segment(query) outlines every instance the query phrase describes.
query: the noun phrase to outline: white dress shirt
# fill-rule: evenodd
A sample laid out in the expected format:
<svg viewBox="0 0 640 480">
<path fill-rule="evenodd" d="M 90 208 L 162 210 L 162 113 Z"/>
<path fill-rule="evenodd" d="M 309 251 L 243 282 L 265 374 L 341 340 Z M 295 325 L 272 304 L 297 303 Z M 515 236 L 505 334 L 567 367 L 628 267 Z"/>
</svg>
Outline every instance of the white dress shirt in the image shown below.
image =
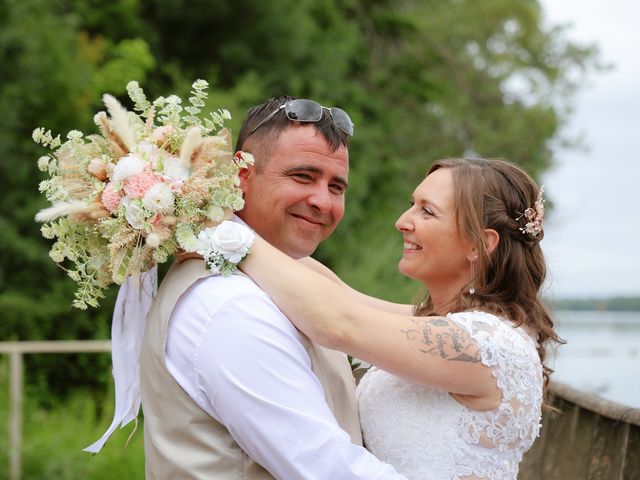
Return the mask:
<svg viewBox="0 0 640 480">
<path fill-rule="evenodd" d="M 166 356 L 168 370 L 189 396 L 216 420 L 226 426 L 240 447 L 278 479 L 291 479 L 404 479 L 391 466 L 380 461 L 362 447 L 352 444 L 349 435 L 339 427 L 325 400 L 321 383 L 312 371 L 310 359 L 300 339 L 300 333 L 261 289 L 247 277 L 235 275 L 227 278 L 216 276 L 204 278 L 193 285 L 178 301 L 170 318 L 167 335 Z"/>
</svg>

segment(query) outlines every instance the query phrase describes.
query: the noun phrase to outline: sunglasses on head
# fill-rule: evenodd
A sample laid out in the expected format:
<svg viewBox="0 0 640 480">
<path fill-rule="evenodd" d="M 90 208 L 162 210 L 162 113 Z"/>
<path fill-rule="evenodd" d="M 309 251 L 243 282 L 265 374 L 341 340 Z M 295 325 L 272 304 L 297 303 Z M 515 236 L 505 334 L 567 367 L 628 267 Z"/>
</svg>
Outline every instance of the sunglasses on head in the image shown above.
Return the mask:
<svg viewBox="0 0 640 480">
<path fill-rule="evenodd" d="M 253 134 L 256 130 L 274 117 L 280 110 L 284 109 L 288 119 L 293 121 L 304 122 L 318 122 L 322 117 L 322 113 L 325 108 L 329 112 L 336 127 L 348 135 L 352 137 L 354 129 L 354 125 L 349 116 L 345 111 L 339 108 L 331 107 L 325 107 L 315 101 L 306 99 L 295 99 L 285 103 L 272 112 L 263 120 L 251 130 L 250 134 Z"/>
</svg>

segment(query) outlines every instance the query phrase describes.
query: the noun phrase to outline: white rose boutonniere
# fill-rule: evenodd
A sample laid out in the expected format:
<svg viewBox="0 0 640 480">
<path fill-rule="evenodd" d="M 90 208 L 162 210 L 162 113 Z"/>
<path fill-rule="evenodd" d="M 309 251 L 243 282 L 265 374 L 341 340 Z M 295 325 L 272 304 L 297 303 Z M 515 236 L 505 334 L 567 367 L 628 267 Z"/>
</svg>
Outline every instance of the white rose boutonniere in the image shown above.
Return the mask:
<svg viewBox="0 0 640 480">
<path fill-rule="evenodd" d="M 255 235 L 253 231 L 247 227 L 243 225 L 229 221 L 225 221 L 216 227 L 208 228 L 201 231 L 198 236 L 199 246 L 197 253 L 203 256 L 206 263 L 210 270 L 214 273 L 226 276 L 232 274 L 237 268 L 237 264 L 249 253 L 254 241 Z"/>
</svg>

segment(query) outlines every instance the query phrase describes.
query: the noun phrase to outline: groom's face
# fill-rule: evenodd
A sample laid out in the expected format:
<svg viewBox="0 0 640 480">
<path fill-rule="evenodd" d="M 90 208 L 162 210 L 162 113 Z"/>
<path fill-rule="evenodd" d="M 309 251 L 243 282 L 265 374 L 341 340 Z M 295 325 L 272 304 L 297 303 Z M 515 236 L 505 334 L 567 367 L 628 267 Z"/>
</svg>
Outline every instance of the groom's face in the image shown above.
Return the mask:
<svg viewBox="0 0 640 480">
<path fill-rule="evenodd" d="M 293 124 L 280 135 L 269 159 L 260 158 L 260 152 L 257 148 L 252 152 L 261 163 L 259 170 L 253 167 L 241 172 L 241 183 L 247 206 L 238 214 L 259 234 L 273 245 L 294 258 L 300 258 L 310 255 L 322 240 L 329 236 L 343 217 L 348 175 L 348 151 L 343 145 L 334 152 L 313 125 Z"/>
</svg>

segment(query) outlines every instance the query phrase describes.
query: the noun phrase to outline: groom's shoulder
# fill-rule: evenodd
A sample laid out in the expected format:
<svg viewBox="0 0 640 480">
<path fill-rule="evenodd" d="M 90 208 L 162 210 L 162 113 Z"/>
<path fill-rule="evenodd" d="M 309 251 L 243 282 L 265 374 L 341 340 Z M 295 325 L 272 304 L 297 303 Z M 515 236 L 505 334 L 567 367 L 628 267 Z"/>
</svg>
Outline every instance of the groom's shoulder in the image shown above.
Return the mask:
<svg viewBox="0 0 640 480">
<path fill-rule="evenodd" d="M 190 292 L 202 298 L 208 299 L 216 303 L 222 303 L 236 299 L 248 299 L 252 298 L 271 301 L 269 296 L 255 283 L 247 276 L 239 273 L 238 273 L 225 277 L 218 275 L 214 275 L 206 277 L 197 282 L 192 288 Z"/>
<path fill-rule="evenodd" d="M 216 318 L 232 315 L 236 318 L 237 328 L 243 328 L 237 320 L 243 318 L 252 325 L 256 322 L 272 325 L 283 325 L 288 329 L 291 324 L 273 301 L 270 296 L 248 277 L 242 274 L 235 274 L 227 277 L 211 276 L 204 278 L 194 284 L 183 299 L 190 303 L 194 302 L 199 305 L 199 309 Z"/>
</svg>

